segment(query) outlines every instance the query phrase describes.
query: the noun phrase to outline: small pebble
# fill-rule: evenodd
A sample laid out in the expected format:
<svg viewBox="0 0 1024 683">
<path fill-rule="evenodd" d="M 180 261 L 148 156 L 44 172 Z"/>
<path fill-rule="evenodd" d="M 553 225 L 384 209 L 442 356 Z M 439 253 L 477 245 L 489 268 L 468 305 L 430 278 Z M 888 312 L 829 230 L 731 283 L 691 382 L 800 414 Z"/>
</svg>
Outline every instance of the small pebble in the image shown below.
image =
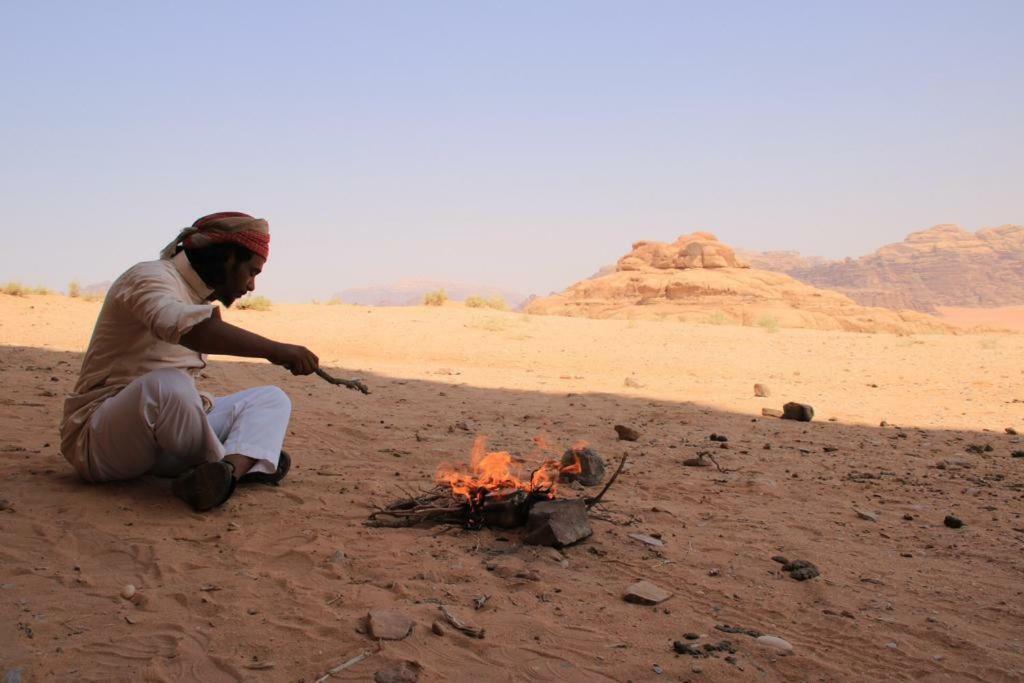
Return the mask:
<svg viewBox="0 0 1024 683">
<path fill-rule="evenodd" d="M 945 526 L 951 528 L 956 529 L 961 528 L 964 524 L 962 520 L 952 515 L 947 515 L 944 520 Z"/>
<path fill-rule="evenodd" d="M 781 652 L 790 653 L 793 651 L 793 646 L 787 641 L 779 637 L 770 635 L 763 635 L 755 639 L 758 644 L 781 651 Z"/>
<path fill-rule="evenodd" d="M 122 589 L 120 594 L 123 599 L 127 600 L 131 600 L 135 595 L 137 591 L 136 587 L 132 584 L 126 584 Z"/>
</svg>

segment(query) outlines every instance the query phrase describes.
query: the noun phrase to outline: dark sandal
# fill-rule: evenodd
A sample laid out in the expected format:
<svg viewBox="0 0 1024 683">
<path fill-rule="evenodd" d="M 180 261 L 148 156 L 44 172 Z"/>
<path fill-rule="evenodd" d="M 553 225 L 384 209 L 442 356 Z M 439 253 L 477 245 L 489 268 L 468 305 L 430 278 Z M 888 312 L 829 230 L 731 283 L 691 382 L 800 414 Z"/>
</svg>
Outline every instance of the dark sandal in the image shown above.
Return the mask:
<svg viewBox="0 0 1024 683">
<path fill-rule="evenodd" d="M 247 474 L 238 479 L 239 483 L 245 484 L 254 483 L 272 485 L 276 486 L 283 480 L 290 470 L 291 462 L 290 456 L 286 452 L 281 451 L 276 472 L 270 474 L 259 472 Z"/>
<path fill-rule="evenodd" d="M 221 462 L 208 463 L 195 467 L 177 478 L 172 485 L 172 489 L 175 495 L 187 503 L 195 510 L 199 512 L 209 510 L 222 504 L 231 496 L 235 488 L 235 480 L 233 476 L 233 468 L 229 462 Z"/>
</svg>

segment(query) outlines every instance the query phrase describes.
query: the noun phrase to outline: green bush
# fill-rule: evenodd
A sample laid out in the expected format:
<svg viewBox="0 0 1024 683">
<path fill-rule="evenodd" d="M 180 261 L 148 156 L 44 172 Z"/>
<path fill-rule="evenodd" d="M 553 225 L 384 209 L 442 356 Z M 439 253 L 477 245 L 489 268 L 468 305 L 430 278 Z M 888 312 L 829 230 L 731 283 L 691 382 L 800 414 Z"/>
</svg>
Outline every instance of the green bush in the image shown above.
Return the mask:
<svg viewBox="0 0 1024 683">
<path fill-rule="evenodd" d="M 272 303 L 267 297 L 250 295 L 238 300 L 235 305 L 239 310 L 267 311 L 270 310 Z"/>
<path fill-rule="evenodd" d="M 424 304 L 428 306 L 442 306 L 447 301 L 448 297 L 444 289 L 440 289 L 432 292 L 427 292 L 424 297 Z"/>
</svg>

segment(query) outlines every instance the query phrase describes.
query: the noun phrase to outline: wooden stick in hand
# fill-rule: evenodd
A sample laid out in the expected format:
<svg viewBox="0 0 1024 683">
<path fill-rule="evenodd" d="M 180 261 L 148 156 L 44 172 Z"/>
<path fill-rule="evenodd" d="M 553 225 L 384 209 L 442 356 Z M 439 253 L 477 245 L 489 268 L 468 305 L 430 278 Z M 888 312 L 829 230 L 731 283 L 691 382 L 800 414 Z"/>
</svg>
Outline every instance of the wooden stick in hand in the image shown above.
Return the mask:
<svg viewBox="0 0 1024 683">
<path fill-rule="evenodd" d="M 322 369 L 318 367 L 314 373 L 331 384 L 343 386 L 350 389 L 359 391 L 365 395 L 370 393 L 368 387 L 359 379 L 350 380 L 335 378 Z"/>
</svg>

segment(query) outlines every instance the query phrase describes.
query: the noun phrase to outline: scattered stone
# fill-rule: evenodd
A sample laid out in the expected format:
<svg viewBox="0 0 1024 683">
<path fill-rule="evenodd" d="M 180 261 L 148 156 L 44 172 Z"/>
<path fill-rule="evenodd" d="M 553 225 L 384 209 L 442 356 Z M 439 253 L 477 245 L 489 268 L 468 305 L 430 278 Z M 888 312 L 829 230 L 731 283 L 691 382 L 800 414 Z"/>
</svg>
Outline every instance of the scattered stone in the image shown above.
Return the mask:
<svg viewBox="0 0 1024 683">
<path fill-rule="evenodd" d="M 773 408 L 762 408 L 762 416 L 769 417 L 782 418 L 784 415 L 784 411 Z"/>
<path fill-rule="evenodd" d="M 628 587 L 624 595 L 624 600 L 631 603 L 646 605 L 657 605 L 669 599 L 672 594 L 650 582 L 645 580 L 641 580 Z"/>
<path fill-rule="evenodd" d="M 624 386 L 632 388 L 643 388 L 645 385 L 636 380 L 631 377 L 626 377 L 624 381 Z"/>
<path fill-rule="evenodd" d="M 812 420 L 814 415 L 814 411 L 813 407 L 807 404 L 803 404 L 794 402 L 789 402 L 784 405 L 782 418 L 784 419 L 808 422 Z"/>
<path fill-rule="evenodd" d="M 561 499 L 540 502 L 533 505 L 529 513 L 524 540 L 526 544 L 550 546 L 558 548 L 570 545 L 588 537 L 593 533 L 588 520 L 585 502 L 581 499 Z"/>
<path fill-rule="evenodd" d="M 753 638 L 757 638 L 763 635 L 763 633 L 757 630 L 738 626 L 722 625 L 716 625 L 716 630 L 726 633 L 747 635 Z"/>
<path fill-rule="evenodd" d="M 123 599 L 130 601 L 135 596 L 137 591 L 136 587 L 132 584 L 126 584 L 122 589 L 120 594 Z"/>
<path fill-rule="evenodd" d="M 331 563 L 338 563 L 343 562 L 346 558 L 346 554 L 342 550 L 338 550 L 332 554 L 328 561 Z"/>
<path fill-rule="evenodd" d="M 784 653 L 793 653 L 793 646 L 787 641 L 779 637 L 770 635 L 763 635 L 756 638 L 756 642 L 761 645 L 777 650 Z"/>
<path fill-rule="evenodd" d="M 1016 458 L 1024 458 L 1024 450 L 1017 450 L 1012 452 L 1011 457 Z"/>
<path fill-rule="evenodd" d="M 728 437 L 724 435 L 720 435 L 716 433 L 712 433 L 709 437 L 711 441 L 723 443 L 728 441 Z"/>
<path fill-rule="evenodd" d="M 965 447 L 965 451 L 976 454 L 981 454 L 987 452 L 991 452 L 994 448 L 989 444 L 969 444 Z"/>
<path fill-rule="evenodd" d="M 684 466 L 693 467 L 706 467 L 710 466 L 710 462 L 708 462 L 702 455 L 695 458 L 689 458 L 684 460 L 683 463 Z"/>
<path fill-rule="evenodd" d="M 660 675 L 664 673 L 663 668 L 656 664 L 652 665 L 652 670 L 656 675 Z"/>
<path fill-rule="evenodd" d="M 902 518 L 907 521 L 912 521 L 915 519 L 913 515 L 909 513 L 905 513 Z"/>
<path fill-rule="evenodd" d="M 562 474 L 561 479 L 565 481 L 578 481 L 585 486 L 595 486 L 601 483 L 604 478 L 606 465 L 602 457 L 589 447 L 584 446 L 569 449 L 563 455 L 561 462 L 563 467 L 579 462 L 581 470 L 579 474 Z"/>
<path fill-rule="evenodd" d="M 788 572 L 792 578 L 798 581 L 805 581 L 819 576 L 820 572 L 814 564 L 808 561 L 802 560 L 795 560 L 782 566 L 783 571 Z"/>
<path fill-rule="evenodd" d="M 944 519 L 945 526 L 950 528 L 957 529 L 961 528 L 964 524 L 962 520 L 952 515 L 947 515 Z"/>
<path fill-rule="evenodd" d="M 789 564 L 789 560 L 785 557 L 780 555 L 775 555 L 771 559 L 776 562 L 785 565 Z"/>
<path fill-rule="evenodd" d="M 10 501 L 6 499 L 0 499 L 0 511 L 5 511 L 12 508 L 12 505 Z"/>
<path fill-rule="evenodd" d="M 768 387 L 764 384 L 758 383 L 754 383 L 754 393 L 755 397 L 769 397 L 771 393 Z"/>
<path fill-rule="evenodd" d="M 639 432 L 633 428 L 623 425 L 615 425 L 614 428 L 618 436 L 619 440 L 632 441 L 637 441 L 639 438 Z"/>
<path fill-rule="evenodd" d="M 9 669 L 5 672 L 3 679 L 3 683 L 22 683 L 22 675 L 24 671 L 20 666 L 15 668 Z"/>
<path fill-rule="evenodd" d="M 1005 429 L 1005 433 L 1012 436 L 1014 435 L 1018 435 L 1018 433 L 1016 429 L 1012 427 L 1008 427 L 1006 428 Z"/>
<path fill-rule="evenodd" d="M 406 614 L 392 610 L 376 610 L 368 613 L 367 624 L 369 635 L 373 638 L 379 640 L 401 640 L 407 637 L 412 632 L 415 622 Z"/>
<path fill-rule="evenodd" d="M 696 633 L 690 632 L 689 633 L 685 633 L 683 637 L 687 640 L 698 640 L 700 637 L 700 635 Z"/>
<path fill-rule="evenodd" d="M 628 537 L 651 547 L 663 547 L 664 543 L 662 540 L 646 534 L 638 533 L 629 533 Z"/>
<path fill-rule="evenodd" d="M 434 634 L 438 636 L 444 636 L 446 633 L 445 627 L 438 621 L 434 620 L 431 626 L 431 629 Z"/>
<path fill-rule="evenodd" d="M 416 683 L 422 670 L 422 666 L 415 662 L 409 661 L 404 661 L 374 673 L 374 683 Z"/>
<path fill-rule="evenodd" d="M 254 615 L 258 614 L 258 609 L 254 607 L 251 607 L 247 609 L 247 613 L 250 615 Z"/>
<path fill-rule="evenodd" d="M 872 522 L 878 522 L 878 516 L 873 513 L 854 508 L 854 512 L 856 513 L 858 517 L 864 520 Z"/>
</svg>

